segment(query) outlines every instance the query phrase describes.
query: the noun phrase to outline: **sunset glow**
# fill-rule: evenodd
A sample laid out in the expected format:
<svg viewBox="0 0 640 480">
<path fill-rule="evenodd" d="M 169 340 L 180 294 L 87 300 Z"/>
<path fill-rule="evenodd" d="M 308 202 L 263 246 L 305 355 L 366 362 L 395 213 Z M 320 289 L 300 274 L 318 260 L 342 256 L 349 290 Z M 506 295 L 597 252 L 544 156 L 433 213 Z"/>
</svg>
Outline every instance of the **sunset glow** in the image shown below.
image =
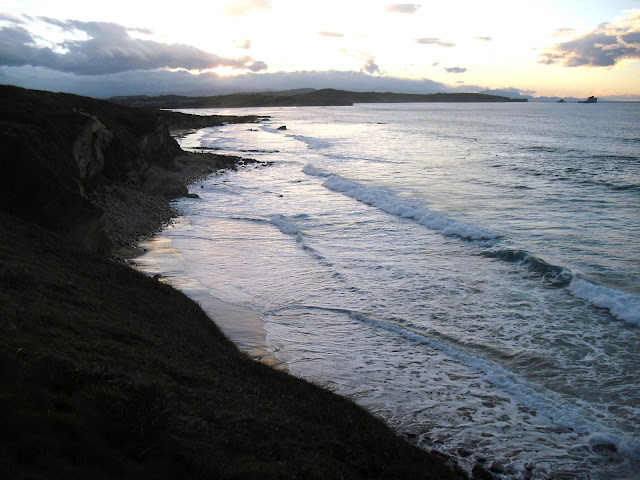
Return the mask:
<svg viewBox="0 0 640 480">
<path fill-rule="evenodd" d="M 149 83 L 151 71 L 167 82 L 165 69 L 211 72 L 221 76 L 245 76 L 244 84 L 260 89 L 260 81 L 287 71 L 290 82 L 304 88 L 309 75 L 326 77 L 328 87 L 349 88 L 332 79 L 337 73 L 357 75 L 366 84 L 389 90 L 435 91 L 454 88 L 471 91 L 510 88 L 538 96 L 620 96 L 640 100 L 640 9 L 636 0 L 610 1 L 511 2 L 503 1 L 394 4 L 388 1 L 352 1 L 236 0 L 217 2 L 194 1 L 168 9 L 146 2 L 111 1 L 109 9 L 98 9 L 90 4 L 67 1 L 52 2 L 38 1 L 1 1 L 0 82 L 42 87 L 49 80 L 60 88 L 60 78 L 69 78 L 69 85 L 98 90 L 104 75 L 117 75 L 124 91 L 140 74 Z M 172 91 L 178 92 L 188 84 L 191 90 L 216 90 L 215 75 L 207 83 L 202 75 L 192 78 L 182 76 Z M 367 89 L 354 84 L 353 89 Z"/>
</svg>

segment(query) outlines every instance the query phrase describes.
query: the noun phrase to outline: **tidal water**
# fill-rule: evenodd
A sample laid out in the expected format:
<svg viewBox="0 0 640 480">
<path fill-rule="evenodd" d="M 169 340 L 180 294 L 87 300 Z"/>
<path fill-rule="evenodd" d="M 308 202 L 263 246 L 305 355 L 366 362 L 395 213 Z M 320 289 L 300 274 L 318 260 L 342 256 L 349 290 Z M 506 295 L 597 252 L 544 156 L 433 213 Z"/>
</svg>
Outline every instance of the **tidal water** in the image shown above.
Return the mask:
<svg viewBox="0 0 640 480">
<path fill-rule="evenodd" d="M 204 129 L 180 139 L 183 148 L 197 151 L 202 147 L 272 163 L 215 175 L 191 188 L 202 198 L 177 201 L 182 220 L 159 236 L 166 248 L 153 250 L 137 261 L 145 272 L 186 277 L 222 301 L 252 309 L 260 315 L 266 334 L 266 349 L 293 373 L 348 397 L 370 410 L 411 442 L 452 455 L 466 470 L 485 457 L 487 467 L 496 459 L 505 466 L 505 477 L 560 478 L 640 478 L 640 103 L 556 104 L 459 104 L 443 103 L 189 111 L 196 113 L 254 113 L 271 116 L 258 123 Z"/>
</svg>

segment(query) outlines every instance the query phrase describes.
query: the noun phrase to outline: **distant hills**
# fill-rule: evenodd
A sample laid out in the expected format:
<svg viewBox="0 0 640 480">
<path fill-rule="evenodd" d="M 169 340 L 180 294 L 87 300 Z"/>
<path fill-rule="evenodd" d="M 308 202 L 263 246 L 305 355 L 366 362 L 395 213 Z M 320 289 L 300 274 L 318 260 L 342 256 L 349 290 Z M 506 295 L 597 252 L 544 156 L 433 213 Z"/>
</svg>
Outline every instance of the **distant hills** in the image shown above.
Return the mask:
<svg viewBox="0 0 640 480">
<path fill-rule="evenodd" d="M 525 99 L 531 102 L 558 102 L 562 100 L 566 103 L 577 103 L 585 100 L 585 98 L 567 97 L 561 97 L 555 96 L 551 97 L 547 96 L 535 96 L 521 93 L 518 91 L 508 89 L 506 90 L 485 90 L 479 93 L 491 95 L 506 96 L 515 99 Z M 611 98 L 604 101 L 625 101 L 619 99 Z"/>
<path fill-rule="evenodd" d="M 438 102 L 528 102 L 526 98 L 510 98 L 506 96 L 475 93 L 447 93 L 425 94 L 410 94 L 386 92 L 356 92 L 333 89 L 298 89 L 284 91 L 252 93 L 238 93 L 225 95 L 207 96 L 186 96 L 174 95 L 148 96 L 144 95 L 112 97 L 108 100 L 122 105 L 155 108 L 223 108 L 246 107 L 301 106 L 351 106 L 357 103 L 415 103 Z"/>
</svg>

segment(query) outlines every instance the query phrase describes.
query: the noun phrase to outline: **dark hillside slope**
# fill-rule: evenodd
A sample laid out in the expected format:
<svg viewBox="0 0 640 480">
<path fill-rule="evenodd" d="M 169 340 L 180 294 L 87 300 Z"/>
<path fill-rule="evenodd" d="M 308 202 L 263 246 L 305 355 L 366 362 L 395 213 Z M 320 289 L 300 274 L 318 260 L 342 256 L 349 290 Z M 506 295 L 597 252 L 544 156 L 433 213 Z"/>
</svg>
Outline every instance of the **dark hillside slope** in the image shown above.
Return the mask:
<svg viewBox="0 0 640 480">
<path fill-rule="evenodd" d="M 397 437 L 377 419 L 345 399 L 252 360 L 237 351 L 195 303 L 172 288 L 120 264 L 76 252 L 50 232 L 0 212 L 0 383 L 0 478 L 258 478 L 262 479 L 403 478 L 449 479 L 466 477 L 447 466 L 445 458 L 419 450 Z"/>
</svg>

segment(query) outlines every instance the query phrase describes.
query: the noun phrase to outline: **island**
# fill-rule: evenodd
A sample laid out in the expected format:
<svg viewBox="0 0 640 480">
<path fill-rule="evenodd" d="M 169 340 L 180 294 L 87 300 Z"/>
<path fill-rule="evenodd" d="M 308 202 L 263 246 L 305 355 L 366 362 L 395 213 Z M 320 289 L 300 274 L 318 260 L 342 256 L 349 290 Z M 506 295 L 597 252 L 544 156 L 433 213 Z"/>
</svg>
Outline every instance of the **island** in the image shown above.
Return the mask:
<svg viewBox="0 0 640 480">
<path fill-rule="evenodd" d="M 577 102 L 580 103 L 588 103 L 586 104 L 593 103 L 597 103 L 597 97 L 593 96 L 590 96 L 588 99 Z"/>
</svg>

